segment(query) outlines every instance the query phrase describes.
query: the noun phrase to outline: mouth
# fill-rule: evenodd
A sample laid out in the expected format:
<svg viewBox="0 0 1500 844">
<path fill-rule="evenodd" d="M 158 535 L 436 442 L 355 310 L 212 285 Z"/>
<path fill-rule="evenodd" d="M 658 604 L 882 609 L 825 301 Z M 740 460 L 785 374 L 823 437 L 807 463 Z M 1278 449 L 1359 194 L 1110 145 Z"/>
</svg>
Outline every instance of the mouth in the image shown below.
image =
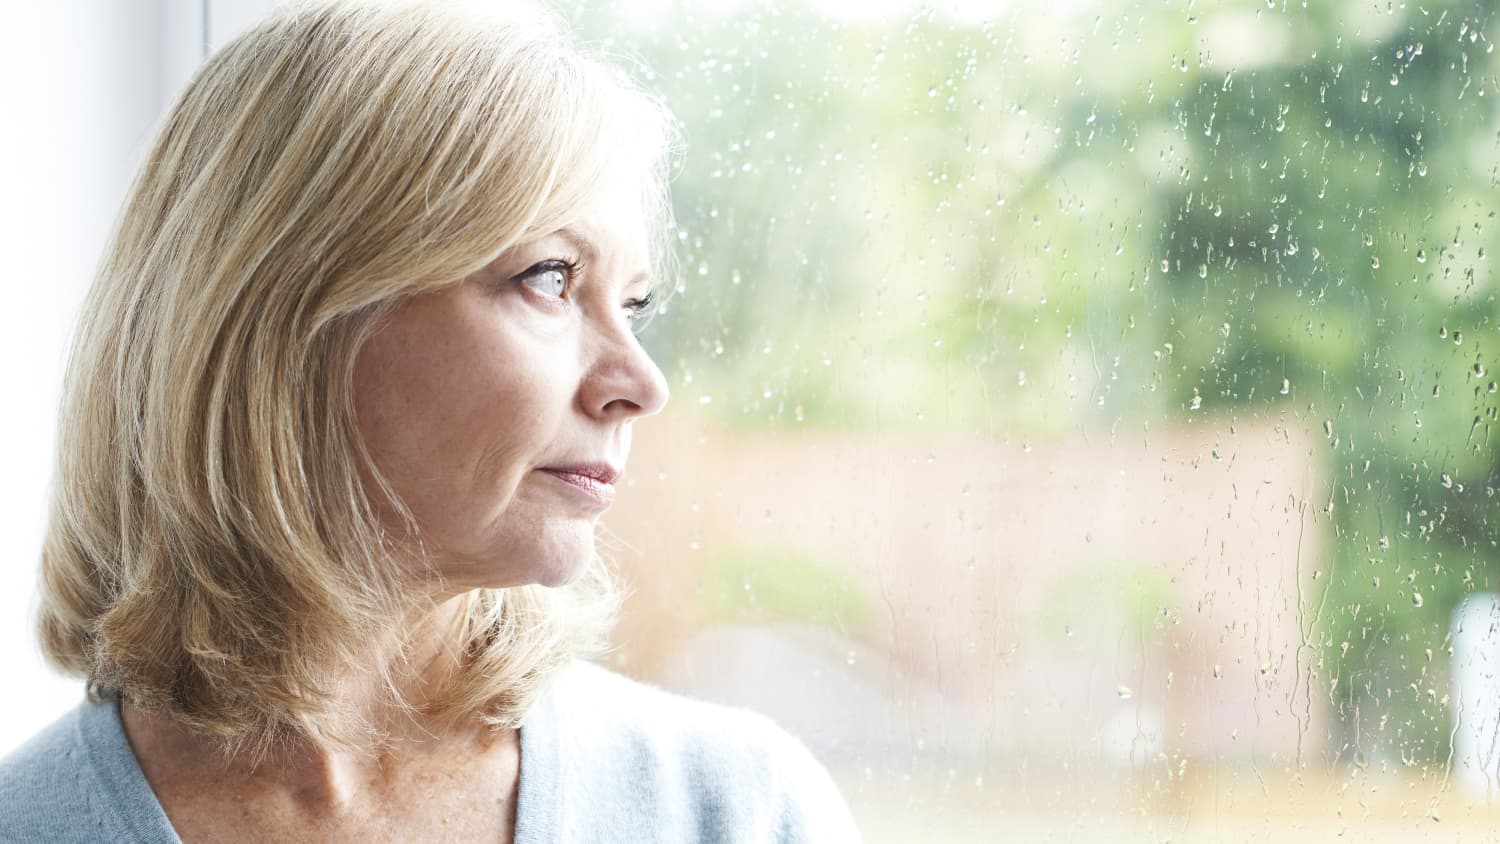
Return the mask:
<svg viewBox="0 0 1500 844">
<path fill-rule="evenodd" d="M 615 481 L 619 478 L 620 471 L 607 464 L 581 464 L 562 466 L 542 467 L 538 470 L 555 478 L 593 502 L 606 507 L 612 503 L 615 493 Z"/>
</svg>

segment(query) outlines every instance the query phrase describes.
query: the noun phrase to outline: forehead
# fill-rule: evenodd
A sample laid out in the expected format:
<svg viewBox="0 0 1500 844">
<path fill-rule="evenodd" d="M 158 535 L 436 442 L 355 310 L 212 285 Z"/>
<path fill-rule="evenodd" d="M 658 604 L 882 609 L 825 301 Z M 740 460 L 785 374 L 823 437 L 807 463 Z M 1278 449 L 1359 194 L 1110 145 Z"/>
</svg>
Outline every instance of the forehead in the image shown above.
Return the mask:
<svg viewBox="0 0 1500 844">
<path fill-rule="evenodd" d="M 644 249 L 647 236 L 644 186 L 640 179 L 617 176 L 599 184 L 580 208 L 568 227 L 596 243 L 610 242 L 618 248 L 639 247 Z"/>
<path fill-rule="evenodd" d="M 608 263 L 630 273 L 645 270 L 650 258 L 650 243 L 643 185 L 639 179 L 613 178 L 597 185 L 569 215 L 566 224 L 554 231 L 538 232 L 528 240 L 533 241 L 557 238 L 568 242 L 591 261 Z"/>
</svg>

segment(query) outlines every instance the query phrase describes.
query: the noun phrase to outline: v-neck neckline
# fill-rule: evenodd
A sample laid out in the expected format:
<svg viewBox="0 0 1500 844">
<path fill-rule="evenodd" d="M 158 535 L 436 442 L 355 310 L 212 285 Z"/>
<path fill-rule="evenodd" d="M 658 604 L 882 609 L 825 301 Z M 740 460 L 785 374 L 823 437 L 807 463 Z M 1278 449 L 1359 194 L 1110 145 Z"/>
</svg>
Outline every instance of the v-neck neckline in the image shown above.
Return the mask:
<svg viewBox="0 0 1500 844">
<path fill-rule="evenodd" d="M 123 827 L 121 839 L 148 844 L 182 844 L 130 746 L 122 721 L 118 696 L 110 696 L 98 702 L 82 703 L 77 723 L 79 743 L 88 756 L 96 793 L 111 805 L 110 819 Z M 557 840 L 560 799 L 560 787 L 555 712 L 549 689 L 540 696 L 518 729 L 520 754 L 513 840 L 515 844 L 545 844 Z"/>
</svg>

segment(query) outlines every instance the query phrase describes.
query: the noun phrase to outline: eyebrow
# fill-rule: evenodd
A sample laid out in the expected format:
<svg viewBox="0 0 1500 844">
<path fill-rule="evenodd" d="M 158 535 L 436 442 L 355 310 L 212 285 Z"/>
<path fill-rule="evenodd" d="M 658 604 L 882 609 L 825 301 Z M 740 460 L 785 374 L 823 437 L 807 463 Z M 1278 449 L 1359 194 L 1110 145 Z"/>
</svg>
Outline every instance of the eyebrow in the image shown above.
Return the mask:
<svg viewBox="0 0 1500 844">
<path fill-rule="evenodd" d="M 593 262 L 598 257 L 598 250 L 594 242 L 589 239 L 572 226 L 567 226 L 552 233 L 549 237 L 554 236 L 563 238 L 582 254 L 586 262 Z M 652 285 L 654 282 L 649 272 L 643 271 L 638 273 L 627 282 L 624 287 L 631 287 L 640 284 Z"/>
</svg>

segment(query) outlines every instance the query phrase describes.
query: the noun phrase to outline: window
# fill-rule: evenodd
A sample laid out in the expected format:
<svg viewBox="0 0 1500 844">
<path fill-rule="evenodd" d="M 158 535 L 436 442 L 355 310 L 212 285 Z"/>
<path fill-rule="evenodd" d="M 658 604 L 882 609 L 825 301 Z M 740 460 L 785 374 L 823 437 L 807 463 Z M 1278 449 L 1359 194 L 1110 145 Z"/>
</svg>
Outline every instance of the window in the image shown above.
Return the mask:
<svg viewBox="0 0 1500 844">
<path fill-rule="evenodd" d="M 647 336 L 674 385 L 675 408 L 639 428 L 635 489 L 614 517 L 622 564 L 638 587 L 620 635 L 624 668 L 700 695 L 764 709 L 801 736 L 834 768 L 871 841 L 1031 839 L 1069 829 L 1081 841 L 1136 835 L 1212 840 L 1278 833 L 1378 835 L 1410 841 L 1481 830 L 1496 786 L 1496 500 L 1493 247 L 1500 147 L 1493 17 L 1486 5 L 1030 3 L 1005 8 L 829 3 L 793 8 L 743 4 L 631 14 L 621 3 L 567 7 L 587 34 L 642 58 L 688 131 L 676 196 L 683 264 L 675 300 Z"/>
</svg>

